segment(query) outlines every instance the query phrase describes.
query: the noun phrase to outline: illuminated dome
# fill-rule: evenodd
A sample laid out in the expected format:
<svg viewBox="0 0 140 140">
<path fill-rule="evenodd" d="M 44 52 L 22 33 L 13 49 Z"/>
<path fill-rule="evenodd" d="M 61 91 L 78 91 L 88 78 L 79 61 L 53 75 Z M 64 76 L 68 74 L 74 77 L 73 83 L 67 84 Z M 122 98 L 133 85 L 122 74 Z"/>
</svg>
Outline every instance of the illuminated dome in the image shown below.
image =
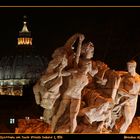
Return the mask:
<svg viewBox="0 0 140 140">
<path fill-rule="evenodd" d="M 33 53 L 31 32 L 28 30 L 27 26 L 27 22 L 24 21 L 23 23 L 23 27 L 19 34 L 17 41 L 17 49 L 19 49 L 19 53 L 16 54 L 18 55 L 9 56 L 5 56 L 1 58 L 0 63 L 0 95 L 7 95 L 22 96 L 22 90 L 24 85 L 28 85 L 35 82 L 40 76 L 45 69 L 47 65 L 47 58 L 44 56 L 40 56 L 34 53 Z"/>
</svg>

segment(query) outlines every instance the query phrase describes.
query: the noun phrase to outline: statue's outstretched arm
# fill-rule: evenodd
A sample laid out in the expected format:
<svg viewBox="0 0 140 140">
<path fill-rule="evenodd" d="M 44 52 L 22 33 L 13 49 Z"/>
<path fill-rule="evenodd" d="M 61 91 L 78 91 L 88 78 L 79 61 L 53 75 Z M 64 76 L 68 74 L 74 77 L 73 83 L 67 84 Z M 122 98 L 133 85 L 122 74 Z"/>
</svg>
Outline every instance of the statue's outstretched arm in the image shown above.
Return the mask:
<svg viewBox="0 0 140 140">
<path fill-rule="evenodd" d="M 68 47 L 66 48 L 71 49 L 71 47 L 80 36 L 84 34 L 78 33 L 77 33 L 75 34 L 68 39 L 65 44 L 64 47 Z"/>
<path fill-rule="evenodd" d="M 79 59 L 81 52 L 82 43 L 85 38 L 84 35 L 80 35 L 79 37 L 79 41 L 76 53 L 75 64 L 76 68 L 78 66 L 79 60 Z"/>
</svg>

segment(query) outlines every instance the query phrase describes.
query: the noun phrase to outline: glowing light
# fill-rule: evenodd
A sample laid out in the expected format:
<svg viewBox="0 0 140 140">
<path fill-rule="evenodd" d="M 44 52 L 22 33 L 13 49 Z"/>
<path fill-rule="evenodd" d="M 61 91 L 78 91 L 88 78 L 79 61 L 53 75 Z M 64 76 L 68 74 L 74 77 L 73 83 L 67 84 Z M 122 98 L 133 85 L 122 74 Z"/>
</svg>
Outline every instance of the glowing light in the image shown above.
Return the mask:
<svg viewBox="0 0 140 140">
<path fill-rule="evenodd" d="M 3 86 L 3 81 L 2 82 L 1 80 L 0 85 Z"/>
<path fill-rule="evenodd" d="M 13 82 L 11 80 L 10 85 L 13 85 Z"/>
<path fill-rule="evenodd" d="M 31 118 L 27 116 L 27 117 L 24 118 L 27 120 L 29 120 Z"/>
<path fill-rule="evenodd" d="M 10 124 L 15 124 L 15 118 L 10 118 Z"/>
<path fill-rule="evenodd" d="M 18 38 L 18 45 L 32 45 L 32 38 L 28 38 L 24 37 L 26 38 Z"/>
<path fill-rule="evenodd" d="M 40 116 L 40 120 L 43 120 L 44 119 L 43 116 Z"/>
</svg>

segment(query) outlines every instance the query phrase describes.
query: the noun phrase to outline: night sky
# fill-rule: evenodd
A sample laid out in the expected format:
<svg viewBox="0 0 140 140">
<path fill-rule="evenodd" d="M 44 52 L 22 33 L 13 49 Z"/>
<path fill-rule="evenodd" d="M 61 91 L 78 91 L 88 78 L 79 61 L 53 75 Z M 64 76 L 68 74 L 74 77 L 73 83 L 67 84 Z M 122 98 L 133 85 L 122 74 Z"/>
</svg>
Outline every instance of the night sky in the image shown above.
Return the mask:
<svg viewBox="0 0 140 140">
<path fill-rule="evenodd" d="M 72 35 L 78 32 L 85 34 L 85 42 L 90 41 L 94 43 L 95 49 L 94 60 L 101 60 L 108 64 L 110 68 L 117 70 L 126 70 L 126 62 L 134 57 L 138 64 L 137 71 L 140 75 L 140 8 L 120 8 L 108 8 L 110 7 L 102 8 L 93 7 L 91 8 L 65 8 L 60 7 L 58 8 L 43 7 L 45 8 L 33 7 L 25 8 L 21 7 L 15 8 L 8 8 L 0 7 L 0 58 L 5 55 L 12 55 L 16 47 L 17 43 L 18 32 L 22 29 L 23 25 L 23 16 L 26 15 L 27 17 L 27 21 L 28 29 L 32 32 L 33 42 L 34 47 L 40 55 L 46 55 L 51 60 L 51 55 L 56 48 L 63 46 L 68 38 Z M 23 102 L 22 101 L 18 109 L 19 110 L 24 108 Z M 24 103 L 27 99 L 30 105 L 30 98 L 33 97 L 32 95 L 28 98 L 24 98 Z M 0 109 L 5 110 L 3 102 Z M 6 104 L 9 100 L 4 99 Z M 33 106 L 30 106 L 30 109 L 33 109 Z M 16 103 L 13 107 L 17 106 Z"/>
<path fill-rule="evenodd" d="M 110 7 L 102 8 L 93 7 L 91 8 L 61 8 L 63 7 L 55 8 L 46 7 L 44 8 L 35 7 L 25 8 L 19 7 L 8 8 L 0 7 L 0 46 L 1 50 L 0 52 L 0 56 L 11 53 L 14 49 L 17 43 L 18 31 L 22 29 L 23 23 L 23 16 L 27 15 L 28 27 L 31 32 L 32 30 L 33 44 L 38 53 L 42 53 L 50 59 L 50 57 L 55 48 L 63 46 L 68 38 L 72 35 L 78 32 L 85 34 L 85 42 L 89 41 L 93 42 L 95 46 L 95 50 L 94 59 L 99 59 L 103 61 L 108 64 L 112 68 L 117 70 L 120 69 L 126 69 L 126 62 L 139 53 L 140 53 L 140 8 L 120 8 L 108 8 Z M 7 48 L 12 51 L 7 52 Z M 138 57 L 135 57 L 138 62 Z"/>
</svg>

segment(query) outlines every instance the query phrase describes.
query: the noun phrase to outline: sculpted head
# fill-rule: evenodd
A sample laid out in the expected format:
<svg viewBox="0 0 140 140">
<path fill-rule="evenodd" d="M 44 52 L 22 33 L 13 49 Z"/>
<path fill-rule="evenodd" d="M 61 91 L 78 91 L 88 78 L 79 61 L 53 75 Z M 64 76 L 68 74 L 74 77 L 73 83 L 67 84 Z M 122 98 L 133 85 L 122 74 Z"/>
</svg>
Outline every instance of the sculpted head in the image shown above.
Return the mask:
<svg viewBox="0 0 140 140">
<path fill-rule="evenodd" d="M 127 63 L 127 68 L 129 73 L 135 73 L 137 64 L 136 61 L 132 60 L 128 62 Z"/>
<path fill-rule="evenodd" d="M 92 42 L 87 42 L 89 43 L 85 43 L 82 47 L 81 50 L 81 54 L 87 59 L 91 59 L 93 57 L 94 51 L 94 46 Z"/>
</svg>

